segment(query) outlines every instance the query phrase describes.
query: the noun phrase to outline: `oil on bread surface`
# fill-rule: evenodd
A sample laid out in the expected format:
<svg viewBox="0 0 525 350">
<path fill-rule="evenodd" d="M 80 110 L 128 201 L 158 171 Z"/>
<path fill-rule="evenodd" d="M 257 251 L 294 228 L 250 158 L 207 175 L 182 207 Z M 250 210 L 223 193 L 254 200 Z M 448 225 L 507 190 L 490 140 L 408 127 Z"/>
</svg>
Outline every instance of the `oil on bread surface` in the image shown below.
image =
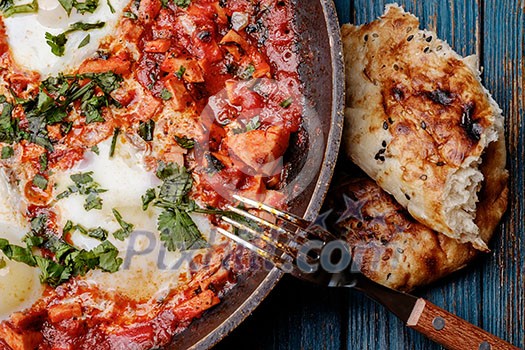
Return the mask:
<svg viewBox="0 0 525 350">
<path fill-rule="evenodd" d="M 347 91 L 346 125 L 345 132 L 346 151 L 353 161 L 390 194 L 418 221 L 430 228 L 462 243 L 471 243 L 477 250 L 488 251 L 486 243 L 506 207 L 506 189 L 505 151 L 501 110 L 481 83 L 475 56 L 462 58 L 432 32 L 419 29 L 419 20 L 396 5 L 389 5 L 381 19 L 362 26 L 345 25 L 342 29 L 345 52 Z M 489 165 L 480 167 L 484 156 Z M 486 206 L 493 206 L 494 215 Z M 490 154 L 495 154 L 497 159 L 491 159 Z M 481 191 L 484 178 L 486 187 Z"/>
<path fill-rule="evenodd" d="M 32 1 L 2 1 L 0 24 L 0 140 L 1 144 L 0 177 L 0 347 L 19 349 L 81 348 L 88 349 L 147 349 L 164 346 L 206 310 L 221 302 L 240 274 L 248 269 L 251 258 L 214 233 L 218 215 L 231 215 L 224 207 L 231 195 L 237 193 L 282 207 L 286 198 L 278 191 L 286 176 L 284 169 L 261 173 L 287 150 L 291 133 L 297 132 L 301 123 L 301 107 L 294 101 L 301 91 L 294 48 L 297 34 L 293 26 L 293 11 L 289 1 L 142 0 Z"/>
<path fill-rule="evenodd" d="M 487 245 L 506 209 L 508 196 L 505 141 L 500 109 L 480 83 L 475 57 L 461 58 L 433 32 L 419 30 L 419 20 L 396 5 L 389 5 L 381 18 L 363 26 L 344 25 L 342 29 L 347 83 L 346 123 L 344 140 L 346 153 L 366 174 L 351 169 L 351 175 L 337 179 L 327 204 L 346 218 L 336 223 L 336 229 L 344 233 L 352 248 L 359 269 L 370 278 L 393 288 L 408 290 L 434 281 L 463 267 L 476 256 L 479 250 L 486 250 Z M 347 216 L 348 201 L 352 202 L 355 212 Z"/>
</svg>

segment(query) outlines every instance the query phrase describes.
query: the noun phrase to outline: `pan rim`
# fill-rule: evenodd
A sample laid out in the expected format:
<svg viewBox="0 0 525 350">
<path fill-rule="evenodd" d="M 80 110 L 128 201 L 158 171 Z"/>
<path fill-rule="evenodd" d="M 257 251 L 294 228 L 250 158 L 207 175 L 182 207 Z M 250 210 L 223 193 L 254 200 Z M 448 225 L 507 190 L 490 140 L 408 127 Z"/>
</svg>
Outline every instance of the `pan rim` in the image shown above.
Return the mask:
<svg viewBox="0 0 525 350">
<path fill-rule="evenodd" d="M 331 111 L 332 115 L 323 162 L 312 197 L 318 199 L 317 201 L 310 200 L 304 215 L 304 219 L 313 220 L 319 212 L 326 195 L 334 172 L 339 153 L 343 129 L 344 117 L 345 88 L 344 83 L 344 63 L 342 49 L 342 41 L 340 31 L 340 26 L 337 15 L 335 4 L 332 0 L 319 0 L 321 5 L 329 36 L 332 76 L 332 102 Z M 204 350 L 209 349 L 223 339 L 242 323 L 252 313 L 274 288 L 285 273 L 274 267 L 259 285 L 239 307 L 212 331 L 207 334 L 188 349 L 195 350 Z"/>
</svg>

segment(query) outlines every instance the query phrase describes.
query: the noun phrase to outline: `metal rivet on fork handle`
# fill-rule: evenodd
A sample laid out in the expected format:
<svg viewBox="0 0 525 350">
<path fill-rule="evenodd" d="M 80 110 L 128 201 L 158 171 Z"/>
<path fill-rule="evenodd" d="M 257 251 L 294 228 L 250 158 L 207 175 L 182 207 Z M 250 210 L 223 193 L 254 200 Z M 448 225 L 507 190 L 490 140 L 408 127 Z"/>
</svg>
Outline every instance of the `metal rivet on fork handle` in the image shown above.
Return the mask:
<svg viewBox="0 0 525 350">
<path fill-rule="evenodd" d="M 444 329 L 445 327 L 446 322 L 445 321 L 442 317 L 435 317 L 432 322 L 432 324 L 435 330 L 440 331 Z"/>
<path fill-rule="evenodd" d="M 491 346 L 487 341 L 483 341 L 479 346 L 479 350 L 491 350 Z"/>
</svg>

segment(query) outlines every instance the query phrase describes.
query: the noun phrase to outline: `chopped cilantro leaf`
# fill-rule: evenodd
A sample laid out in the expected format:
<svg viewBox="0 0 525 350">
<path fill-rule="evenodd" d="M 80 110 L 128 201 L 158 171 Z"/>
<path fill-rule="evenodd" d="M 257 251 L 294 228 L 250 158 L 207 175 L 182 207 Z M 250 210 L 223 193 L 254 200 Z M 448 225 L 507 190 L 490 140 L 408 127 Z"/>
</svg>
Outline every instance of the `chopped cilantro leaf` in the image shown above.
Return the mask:
<svg viewBox="0 0 525 350">
<path fill-rule="evenodd" d="M 177 209 L 170 210 L 166 209 L 159 215 L 158 222 L 158 229 L 160 233 L 160 238 L 164 243 L 168 251 L 198 249 L 208 247 L 207 243 L 194 222 L 186 211 Z"/>
<path fill-rule="evenodd" d="M 173 97 L 172 93 L 165 88 L 163 88 L 160 94 L 160 97 L 164 100 L 169 100 Z"/>
<path fill-rule="evenodd" d="M 142 201 L 142 208 L 145 212 L 148 209 L 149 205 L 152 201 L 156 199 L 156 192 L 154 188 L 151 188 L 146 191 L 146 193 L 141 197 Z"/>
<path fill-rule="evenodd" d="M 100 153 L 100 151 L 98 145 L 94 145 L 96 146 L 91 147 L 91 151 L 96 154 L 99 155 Z"/>
<path fill-rule="evenodd" d="M 191 0 L 174 0 L 175 5 L 182 8 L 186 8 L 191 4 Z"/>
<path fill-rule="evenodd" d="M 176 77 L 178 77 L 179 79 L 183 79 L 182 78 L 186 71 L 186 68 L 185 67 L 181 65 L 178 71 L 174 73 Z"/>
<path fill-rule="evenodd" d="M 39 188 L 43 190 L 45 190 L 46 189 L 48 184 L 48 180 L 43 176 L 37 173 L 33 179 L 33 184 Z"/>
<path fill-rule="evenodd" d="M 45 152 L 40 155 L 39 160 L 40 169 L 42 172 L 47 170 L 48 164 L 48 157 L 46 152 Z"/>
<path fill-rule="evenodd" d="M 64 55 L 65 51 L 65 45 L 67 42 L 67 38 L 65 33 L 63 33 L 56 35 L 52 35 L 51 33 L 47 32 L 45 34 L 46 43 L 51 47 L 51 52 L 55 55 L 60 57 Z"/>
<path fill-rule="evenodd" d="M 109 156 L 110 158 L 114 156 L 116 146 L 120 130 L 119 128 L 115 128 L 114 131 L 112 141 L 111 143 Z"/>
<path fill-rule="evenodd" d="M 0 258 L 0 269 L 2 269 L 6 267 L 7 265 L 7 264 L 4 258 L 2 258 L 4 257 Z"/>
<path fill-rule="evenodd" d="M 244 80 L 248 80 L 252 78 L 254 73 L 255 73 L 255 67 L 251 64 L 249 65 L 248 65 L 239 73 L 238 74 L 240 78 Z"/>
<path fill-rule="evenodd" d="M 280 106 L 285 109 L 290 107 L 293 102 L 293 99 L 290 97 L 286 99 L 280 103 Z"/>
<path fill-rule="evenodd" d="M 181 137 L 175 136 L 175 140 L 180 147 L 187 149 L 193 149 L 195 145 L 195 140 L 184 136 Z"/>
<path fill-rule="evenodd" d="M 151 119 L 146 122 L 140 122 L 138 132 L 139 136 L 146 141 L 152 141 L 154 136 L 155 121 Z"/>
<path fill-rule="evenodd" d="M 28 13 L 34 13 L 38 12 L 38 2 L 37 0 L 33 0 L 31 3 L 18 5 L 13 5 L 13 1 L 7 1 L 2 4 L 2 9 L 4 17 L 8 18 L 9 17 L 15 14 Z"/>
<path fill-rule="evenodd" d="M 135 13 L 128 11 L 127 11 L 123 13 L 124 17 L 129 18 L 133 20 L 139 19 L 138 18 L 138 17 Z"/>
<path fill-rule="evenodd" d="M 2 149 L 1 154 L 1 158 L 3 159 L 7 159 L 11 158 L 14 154 L 14 151 L 12 147 L 10 146 L 4 146 Z"/>
<path fill-rule="evenodd" d="M 91 40 L 90 34 L 89 34 L 85 36 L 83 40 L 79 43 L 78 48 L 81 48 L 89 44 L 90 42 L 90 38 Z"/>
<path fill-rule="evenodd" d="M 125 221 L 124 221 L 122 216 L 116 209 L 112 209 L 114 215 L 121 228 L 113 233 L 113 236 L 118 240 L 122 241 L 128 237 L 132 232 L 134 228 L 134 225 Z"/>
</svg>

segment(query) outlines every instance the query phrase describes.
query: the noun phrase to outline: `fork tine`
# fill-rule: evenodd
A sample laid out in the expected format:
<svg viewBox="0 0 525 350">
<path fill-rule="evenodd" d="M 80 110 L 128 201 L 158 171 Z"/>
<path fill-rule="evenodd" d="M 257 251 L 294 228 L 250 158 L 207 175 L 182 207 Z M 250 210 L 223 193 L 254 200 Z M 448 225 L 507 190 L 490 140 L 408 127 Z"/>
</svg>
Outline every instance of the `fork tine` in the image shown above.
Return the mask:
<svg viewBox="0 0 525 350">
<path fill-rule="evenodd" d="M 274 264 L 277 267 L 281 269 L 286 262 L 284 259 L 259 247 L 224 229 L 218 227 L 217 230 L 219 233 L 234 241 L 244 247 L 257 254 L 264 259 L 268 260 Z"/>
<path fill-rule="evenodd" d="M 323 240 L 328 241 L 336 239 L 332 234 L 322 227 L 314 226 L 308 221 L 290 213 L 285 212 L 260 202 L 237 195 L 233 195 L 234 198 L 245 204 L 246 204 L 255 209 L 263 210 L 292 225 L 306 232 Z M 301 235 L 292 235 L 293 239 L 300 241 L 298 242 L 304 244 L 306 241 L 305 237 Z M 252 220 L 259 222 L 257 223 L 265 224 L 264 220 L 253 215 L 249 214 Z M 232 211 L 234 211 L 231 206 L 230 205 Z M 238 210 L 240 209 L 236 208 L 234 209 Z M 246 214 L 240 214 L 246 216 Z"/>
<path fill-rule="evenodd" d="M 288 254 L 290 258 L 297 255 L 297 253 L 293 251 L 294 249 L 293 247 L 285 245 L 274 238 L 269 236 L 266 231 L 260 232 L 242 223 L 236 221 L 226 216 L 222 216 L 221 219 L 227 223 L 239 229 L 247 231 L 257 237 L 276 248 Z"/>
<path fill-rule="evenodd" d="M 256 209 L 263 210 L 272 214 L 279 218 L 288 222 L 295 226 L 305 230 L 309 228 L 310 224 L 308 221 L 290 213 L 287 213 L 265 204 L 254 200 L 237 195 L 233 195 L 233 198 Z"/>
<path fill-rule="evenodd" d="M 287 236 L 290 240 L 294 241 L 299 244 L 304 244 L 305 242 L 304 237 L 295 234 L 287 230 L 268 221 L 250 213 L 244 210 L 228 205 L 227 208 L 231 211 L 237 214 L 247 218 L 272 230 L 274 230 L 278 233 Z"/>
</svg>

